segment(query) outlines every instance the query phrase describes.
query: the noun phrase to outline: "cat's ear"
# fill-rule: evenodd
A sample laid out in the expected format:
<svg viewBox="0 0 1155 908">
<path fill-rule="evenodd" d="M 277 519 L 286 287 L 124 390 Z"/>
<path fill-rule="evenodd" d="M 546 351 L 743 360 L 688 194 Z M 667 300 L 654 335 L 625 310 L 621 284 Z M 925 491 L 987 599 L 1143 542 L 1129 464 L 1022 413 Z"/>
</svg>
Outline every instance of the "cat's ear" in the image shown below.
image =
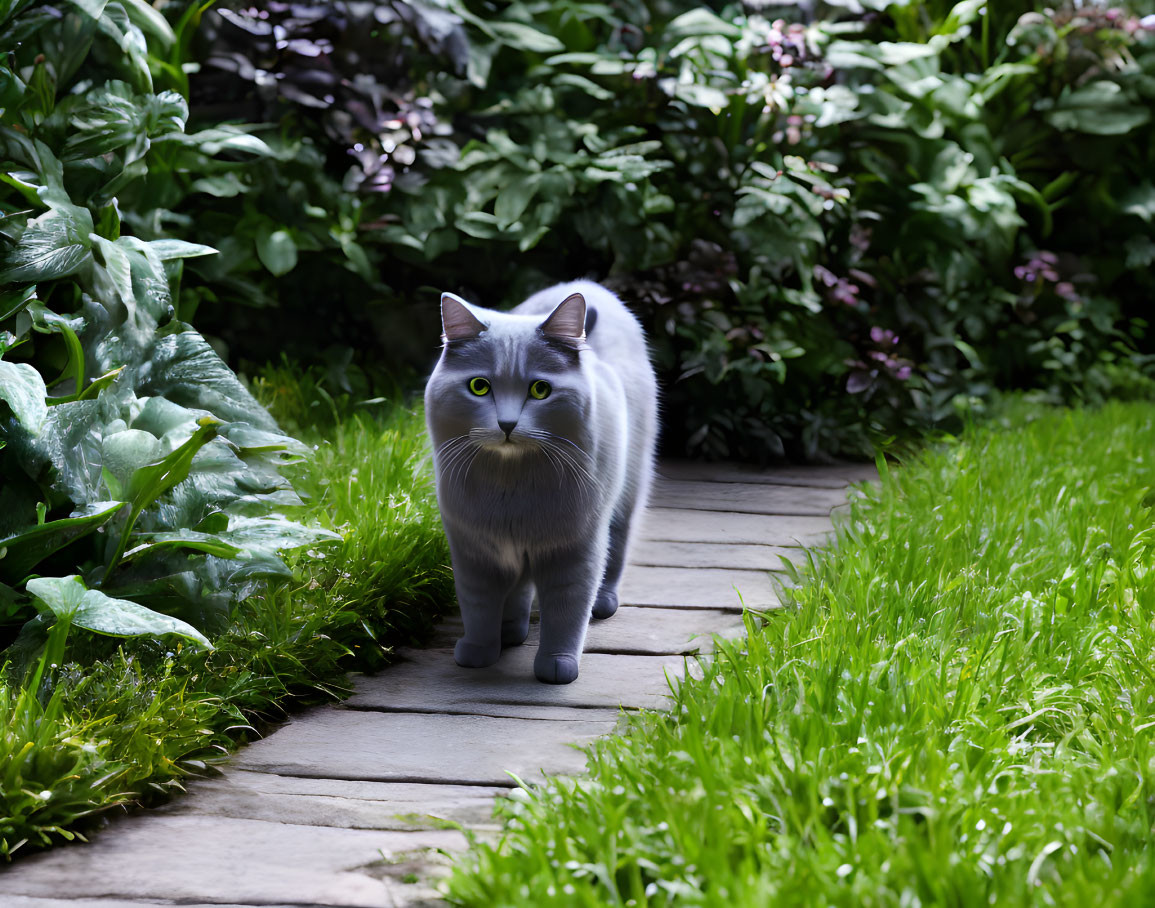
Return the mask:
<svg viewBox="0 0 1155 908">
<path fill-rule="evenodd" d="M 578 347 L 585 341 L 586 301 L 581 293 L 574 293 L 561 302 L 542 324 L 540 329 L 547 337 L 559 340 Z"/>
<path fill-rule="evenodd" d="M 441 301 L 443 332 L 443 340 L 447 342 L 476 338 L 487 326 L 478 319 L 470 310 L 466 302 L 453 294 L 447 292 L 442 294 Z"/>
</svg>

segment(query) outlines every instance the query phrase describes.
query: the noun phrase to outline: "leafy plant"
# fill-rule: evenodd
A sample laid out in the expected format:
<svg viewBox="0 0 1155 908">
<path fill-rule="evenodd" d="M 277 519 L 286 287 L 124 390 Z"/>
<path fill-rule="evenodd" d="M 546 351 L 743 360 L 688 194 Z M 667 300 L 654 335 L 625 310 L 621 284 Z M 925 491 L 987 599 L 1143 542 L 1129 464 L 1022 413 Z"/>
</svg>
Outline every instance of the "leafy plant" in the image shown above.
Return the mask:
<svg viewBox="0 0 1155 908">
<path fill-rule="evenodd" d="M 0 155 L 6 164 L 0 187 L 5 246 L 0 263 L 4 300 L 0 337 L 0 504 L 0 620 L 15 626 L 35 612 L 20 588 L 35 574 L 78 574 L 90 589 L 77 615 L 104 615 L 104 629 L 116 608 L 121 625 L 135 610 L 117 600 L 146 603 L 161 612 L 180 612 L 203 628 L 220 627 L 230 603 L 251 594 L 261 580 L 289 575 L 277 552 L 334 537 L 284 516 L 301 502 L 278 471 L 304 454 L 302 445 L 283 434 L 201 336 L 174 316 L 171 288 L 186 258 L 214 254 L 212 248 L 175 239 L 144 240 L 122 231 L 120 198 L 140 202 L 149 182 L 181 162 L 191 147 L 204 156 L 226 149 L 262 152 L 264 144 L 228 127 L 191 137 L 184 132 L 188 102 L 176 91 L 155 89 L 152 72 L 171 75 L 168 55 L 180 40 L 164 19 L 144 4 L 54 7 L 25 4 L 4 13 L 4 108 L 0 121 Z M 44 601 L 49 589 L 84 590 L 79 581 L 32 579 L 27 589 Z M 198 633 L 180 622 L 186 636 Z"/>
<path fill-rule="evenodd" d="M 397 361 L 424 368 L 429 354 L 417 339 L 437 334 L 431 286 L 466 291 L 487 304 L 512 303 L 553 280 L 585 274 L 607 279 L 640 308 L 666 385 L 667 445 L 698 454 L 758 458 L 864 452 L 873 441 L 955 419 L 954 398 L 999 387 L 1044 386 L 1056 399 L 1134 392 L 1151 366 L 1143 300 L 1150 296 L 1150 77 L 1153 55 L 1148 3 L 1116 7 L 964 2 L 822 3 L 770 15 L 738 5 L 477 4 L 456 0 L 422 33 L 424 5 L 393 3 L 378 28 L 353 28 L 357 14 L 336 3 L 330 22 L 305 9 L 254 7 L 218 27 L 203 55 L 233 72 L 205 77 L 206 102 L 232 80 L 262 102 L 233 112 L 269 119 L 330 176 L 307 175 L 277 157 L 252 162 L 278 180 L 245 184 L 245 205 L 278 223 L 244 220 L 245 232 L 270 237 L 328 223 L 285 207 L 281 196 L 323 204 L 380 277 L 325 327 L 329 337 L 358 347 L 357 330 Z M 1085 280 L 1072 295 L 1024 294 L 1013 269 L 1040 252 L 1055 253 Z M 357 252 L 337 270 L 297 257 L 290 313 L 332 305 L 331 275 L 347 283 Z M 285 21 L 286 44 L 278 49 L 261 22 Z M 371 46 L 376 55 L 372 81 L 353 78 Z M 222 325 L 232 344 L 244 346 L 243 332 Z M 212 282 L 209 259 L 190 265 Z M 416 119 L 402 98 L 424 99 Z M 237 54 L 267 62 L 246 70 Z"/>
</svg>

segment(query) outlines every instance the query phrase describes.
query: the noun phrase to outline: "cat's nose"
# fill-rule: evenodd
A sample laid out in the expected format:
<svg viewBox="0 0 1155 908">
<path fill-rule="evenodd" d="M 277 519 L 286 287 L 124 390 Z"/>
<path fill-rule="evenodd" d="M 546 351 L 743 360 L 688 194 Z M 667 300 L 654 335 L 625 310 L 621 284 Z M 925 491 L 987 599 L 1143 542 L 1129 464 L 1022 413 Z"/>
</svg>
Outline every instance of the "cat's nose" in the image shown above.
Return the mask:
<svg viewBox="0 0 1155 908">
<path fill-rule="evenodd" d="M 499 420 L 498 421 L 499 428 L 505 433 L 507 439 L 508 439 L 512 431 L 517 425 L 517 420 Z"/>
</svg>

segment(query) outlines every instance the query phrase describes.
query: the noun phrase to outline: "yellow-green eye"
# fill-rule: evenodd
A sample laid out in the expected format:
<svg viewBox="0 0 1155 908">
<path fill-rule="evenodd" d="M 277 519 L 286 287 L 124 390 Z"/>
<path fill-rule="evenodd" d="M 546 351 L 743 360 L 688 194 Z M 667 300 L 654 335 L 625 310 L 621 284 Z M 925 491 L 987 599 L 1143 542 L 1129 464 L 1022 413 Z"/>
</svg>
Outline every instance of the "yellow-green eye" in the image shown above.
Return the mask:
<svg viewBox="0 0 1155 908">
<path fill-rule="evenodd" d="M 540 400 L 547 398 L 550 394 L 552 389 L 550 384 L 546 381 L 542 380 L 535 380 L 530 387 L 530 395 L 534 398 Z"/>
<path fill-rule="evenodd" d="M 488 380 L 482 377 L 474 377 L 469 382 L 469 388 L 474 395 L 481 396 L 486 395 L 490 390 L 490 384 Z"/>
</svg>

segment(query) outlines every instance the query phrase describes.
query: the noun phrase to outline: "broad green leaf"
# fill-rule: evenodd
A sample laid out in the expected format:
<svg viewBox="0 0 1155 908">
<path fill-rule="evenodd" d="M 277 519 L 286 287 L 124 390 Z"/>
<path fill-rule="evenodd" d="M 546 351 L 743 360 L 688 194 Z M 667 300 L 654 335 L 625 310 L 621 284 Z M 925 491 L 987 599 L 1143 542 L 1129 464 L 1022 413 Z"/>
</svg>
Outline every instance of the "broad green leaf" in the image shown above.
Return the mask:
<svg viewBox="0 0 1155 908">
<path fill-rule="evenodd" d="M 207 411 L 228 422 L 241 422 L 270 431 L 278 431 L 274 421 L 201 335 L 184 323 L 174 322 L 156 336 L 149 351 L 148 368 L 136 392 L 141 396 L 160 396 L 187 408 Z"/>
<path fill-rule="evenodd" d="M 96 20 L 99 29 L 119 47 L 123 55 L 123 61 L 135 78 L 135 87 L 143 91 L 151 92 L 153 87 L 150 68 L 147 42 L 142 31 L 131 19 L 124 5 L 118 0 L 111 0 L 105 7 L 104 11 Z"/>
<path fill-rule="evenodd" d="M 26 87 L 24 82 L 14 73 L 6 67 L 0 65 L 0 113 L 19 106 L 24 96 Z"/>
<path fill-rule="evenodd" d="M 565 45 L 558 39 L 529 25 L 517 22 L 499 21 L 489 20 L 486 32 L 513 49 L 537 53 L 557 53 L 565 50 Z"/>
<path fill-rule="evenodd" d="M 99 19 L 103 13 L 108 1 L 109 0 L 70 0 L 68 1 L 94 19 Z"/>
<path fill-rule="evenodd" d="M 461 231 L 471 236 L 482 239 L 493 239 L 503 236 L 503 231 L 495 215 L 479 211 L 465 212 L 456 219 L 455 224 Z"/>
<path fill-rule="evenodd" d="M 148 242 L 149 248 L 153 250 L 161 261 L 167 261 L 186 258 L 218 254 L 218 250 L 212 247 L 176 239 L 161 239 Z"/>
<path fill-rule="evenodd" d="M 141 512 L 161 495 L 187 478 L 196 453 L 217 434 L 219 421 L 208 416 L 200 420 L 197 429 L 187 441 L 162 459 L 136 468 L 125 484 L 122 495 L 133 507 L 121 534 L 116 551 L 108 563 L 105 574 L 105 580 L 114 571 L 118 564 Z M 140 449 L 147 447 L 147 442 L 136 438 Z M 139 449 L 130 452 L 132 456 L 140 453 Z M 106 476 L 112 472 L 106 467 Z"/>
<path fill-rule="evenodd" d="M 4 290 L 0 291 L 0 324 L 4 321 L 26 308 L 36 297 L 36 286 L 32 285 L 27 287 Z"/>
<path fill-rule="evenodd" d="M 605 101 L 610 101 L 616 97 L 614 93 L 585 77 L 576 74 L 562 73 L 553 77 L 553 84 L 575 87 L 596 100 Z"/>
<path fill-rule="evenodd" d="M 181 132 L 173 133 L 157 139 L 157 141 L 170 141 L 196 148 L 204 154 L 210 156 L 215 156 L 224 151 L 240 151 L 262 156 L 276 157 L 276 154 L 270 146 L 258 137 L 248 134 L 242 127 L 226 124 L 189 134 Z"/>
<path fill-rule="evenodd" d="M 1150 121 L 1149 106 L 1131 101 L 1117 83 L 1098 79 L 1072 91 L 1066 88 L 1054 107 L 1044 113 L 1044 117 L 1057 129 L 1070 130 L 1097 135 L 1123 135 Z"/>
<path fill-rule="evenodd" d="M 0 399 L 6 402 L 21 425 L 34 436 L 39 434 L 47 417 L 48 411 L 46 400 L 47 392 L 43 378 L 33 366 L 23 363 L 16 363 L 0 360 Z"/>
<path fill-rule="evenodd" d="M 223 558 L 235 558 L 243 553 L 242 548 L 227 541 L 218 535 L 186 529 L 176 531 L 142 534 L 139 538 L 143 538 L 145 542 L 126 551 L 123 560 L 131 560 L 161 549 L 169 548 L 173 549 L 186 548 Z"/>
<path fill-rule="evenodd" d="M 143 32 L 153 37 L 166 48 L 171 46 L 176 40 L 172 29 L 165 17 L 152 6 L 142 0 L 120 0 L 124 5 L 129 16 L 135 24 L 139 26 Z"/>
<path fill-rule="evenodd" d="M 4 259 L 5 268 L 0 273 L 0 283 L 15 282 L 34 282 L 53 279 L 73 274 L 81 269 L 90 256 L 91 235 L 93 226 L 91 216 L 86 209 L 76 209 L 76 214 L 55 209 L 29 221 L 16 246 Z"/>
<path fill-rule="evenodd" d="M 128 429 L 114 434 L 105 435 L 102 441 L 102 465 L 110 491 L 114 495 L 120 498 L 126 498 L 132 477 L 142 468 L 157 461 L 162 454 L 162 445 L 159 439 L 147 431 L 135 429 Z"/>
<path fill-rule="evenodd" d="M 935 32 L 936 35 L 956 35 L 960 29 L 978 19 L 984 8 L 989 5 L 990 0 L 960 0 L 952 9 Z"/>
<path fill-rule="evenodd" d="M 115 599 L 97 590 L 86 589 L 81 579 L 74 574 L 65 577 L 37 578 L 26 583 L 26 589 L 60 618 L 70 622 L 73 626 L 116 637 L 177 635 L 205 649 L 213 649 L 212 644 L 204 635 L 186 622 L 154 611 L 129 600 Z"/>
<path fill-rule="evenodd" d="M 298 257 L 296 245 L 290 233 L 284 229 L 273 229 L 267 224 L 262 224 L 255 238 L 258 256 L 263 265 L 275 276 L 281 276 L 288 273 L 296 266 Z"/>
<path fill-rule="evenodd" d="M 660 87 L 669 95 L 694 106 L 708 108 L 717 113 L 726 108 L 729 103 L 729 98 L 725 92 L 717 88 L 697 83 L 681 83 L 672 78 L 659 80 Z"/>
<path fill-rule="evenodd" d="M 700 7 L 679 15 L 669 23 L 665 30 L 667 39 L 674 39 L 688 36 L 721 35 L 735 40 L 742 36 L 741 29 L 705 7 Z"/>
<path fill-rule="evenodd" d="M 82 508 L 76 516 L 48 522 L 21 530 L 0 540 L 0 576 L 12 581 L 19 581 L 34 569 L 36 565 L 53 553 L 102 526 L 120 509 L 125 506 L 125 502 L 97 502 Z"/>
<path fill-rule="evenodd" d="M 529 205 L 537 191 L 539 178 L 537 174 L 528 174 L 523 177 L 513 181 L 499 192 L 495 202 L 494 213 L 501 227 L 506 228 L 518 220 Z"/>
</svg>

